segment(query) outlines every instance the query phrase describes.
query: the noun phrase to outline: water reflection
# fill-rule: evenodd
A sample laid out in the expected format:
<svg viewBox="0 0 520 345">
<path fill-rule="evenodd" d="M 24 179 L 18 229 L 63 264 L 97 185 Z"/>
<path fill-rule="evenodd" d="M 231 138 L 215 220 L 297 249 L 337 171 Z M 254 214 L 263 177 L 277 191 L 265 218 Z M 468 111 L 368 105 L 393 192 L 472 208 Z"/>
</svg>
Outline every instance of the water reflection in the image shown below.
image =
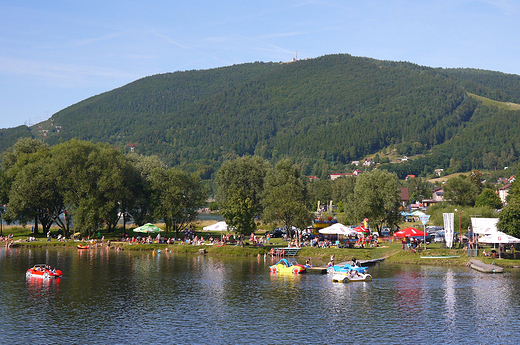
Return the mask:
<svg viewBox="0 0 520 345">
<path fill-rule="evenodd" d="M 57 297 L 60 289 L 61 278 L 50 279 L 46 279 L 39 277 L 26 277 L 27 287 L 27 295 L 30 302 L 33 303 L 46 305 L 51 300 Z"/>
<path fill-rule="evenodd" d="M 500 275 L 486 275 L 464 268 L 444 268 L 382 264 L 371 268 L 373 282 L 333 283 L 328 275 L 298 275 L 270 274 L 268 267 L 272 263 L 270 258 L 231 258 L 151 252 L 135 253 L 97 248 L 85 251 L 73 249 L 15 249 L 0 249 L 0 290 L 4 303 L 0 304 L 0 318 L 3 322 L 2 331 L 8 339 L 23 339 L 25 343 L 66 343 L 88 338 L 90 343 L 202 343 L 207 344 L 295 342 L 302 344 L 329 343 L 457 343 L 478 342 L 482 339 L 492 339 L 502 343 L 514 343 L 514 334 L 520 330 L 516 292 L 520 286 L 520 274 L 513 271 Z M 61 280 L 26 280 L 24 271 L 34 263 L 46 262 L 65 271 Z M 24 334 L 27 327 L 51 328 L 60 324 L 60 337 L 45 338 L 37 334 Z"/>
</svg>

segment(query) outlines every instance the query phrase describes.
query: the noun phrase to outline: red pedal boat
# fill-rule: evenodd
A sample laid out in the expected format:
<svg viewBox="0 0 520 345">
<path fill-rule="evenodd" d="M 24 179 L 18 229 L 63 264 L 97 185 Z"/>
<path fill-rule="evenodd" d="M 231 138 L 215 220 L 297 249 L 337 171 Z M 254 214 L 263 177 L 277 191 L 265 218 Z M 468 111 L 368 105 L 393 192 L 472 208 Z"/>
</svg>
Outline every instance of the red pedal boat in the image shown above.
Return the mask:
<svg viewBox="0 0 520 345">
<path fill-rule="evenodd" d="M 38 277 L 46 279 L 62 277 L 62 273 L 61 270 L 55 269 L 50 268 L 50 266 L 43 264 L 38 264 L 30 268 L 26 271 L 26 277 Z"/>
</svg>

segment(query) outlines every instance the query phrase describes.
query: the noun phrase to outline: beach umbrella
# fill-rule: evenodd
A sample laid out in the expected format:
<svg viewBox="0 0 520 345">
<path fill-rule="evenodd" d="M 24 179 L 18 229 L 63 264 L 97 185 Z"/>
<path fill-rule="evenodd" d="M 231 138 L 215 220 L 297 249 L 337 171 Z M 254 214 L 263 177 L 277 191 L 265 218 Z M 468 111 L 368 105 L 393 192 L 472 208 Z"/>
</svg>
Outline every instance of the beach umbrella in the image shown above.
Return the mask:
<svg viewBox="0 0 520 345">
<path fill-rule="evenodd" d="M 163 232 L 164 230 L 150 223 L 147 223 L 133 230 L 134 232 L 149 233 L 154 233 Z"/>
<path fill-rule="evenodd" d="M 416 229 L 412 227 L 409 227 L 394 233 L 394 236 L 397 237 L 410 237 L 425 236 L 428 234 L 420 230 Z"/>
</svg>

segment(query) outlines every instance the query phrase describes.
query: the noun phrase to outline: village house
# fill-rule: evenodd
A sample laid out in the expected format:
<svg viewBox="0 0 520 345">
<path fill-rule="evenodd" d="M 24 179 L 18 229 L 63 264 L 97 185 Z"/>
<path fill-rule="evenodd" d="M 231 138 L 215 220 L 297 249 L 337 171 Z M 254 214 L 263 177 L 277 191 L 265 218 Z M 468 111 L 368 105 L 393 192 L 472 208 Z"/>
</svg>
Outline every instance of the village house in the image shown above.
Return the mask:
<svg viewBox="0 0 520 345">
<path fill-rule="evenodd" d="M 509 193 L 510 187 L 511 189 L 511 184 L 508 183 L 502 187 L 498 188 L 497 193 L 499 197 L 504 205 L 508 202 L 507 201 L 506 199 Z"/>
<path fill-rule="evenodd" d="M 353 161 L 352 160 L 351 165 L 359 166 L 360 162 L 358 161 Z"/>
<path fill-rule="evenodd" d="M 374 163 L 375 162 L 371 159 L 365 159 L 363 163 L 363 166 L 368 166 L 366 167 L 373 165 Z"/>
<path fill-rule="evenodd" d="M 444 196 L 443 198 L 444 192 L 442 188 L 443 187 L 434 187 L 432 190 L 432 198 L 430 199 L 423 199 L 423 203 L 424 207 L 428 207 L 437 203 L 444 201 Z"/>
<path fill-rule="evenodd" d="M 503 177 L 499 177 L 501 178 L 498 178 L 497 183 L 502 184 L 504 184 L 504 186 L 510 183 L 508 178 Z"/>
<path fill-rule="evenodd" d="M 354 174 L 351 173 L 337 173 L 333 174 L 330 174 L 330 179 L 333 180 L 337 179 L 337 178 L 345 176 L 350 176 Z"/>
<path fill-rule="evenodd" d="M 401 194 L 401 204 L 403 207 L 407 207 L 405 206 L 408 205 L 409 199 L 409 189 L 405 187 L 404 188 L 400 188 Z"/>
<path fill-rule="evenodd" d="M 434 171 L 436 175 L 440 177 L 443 172 L 443 169 L 441 168 L 439 169 L 435 169 L 435 171 Z"/>
</svg>

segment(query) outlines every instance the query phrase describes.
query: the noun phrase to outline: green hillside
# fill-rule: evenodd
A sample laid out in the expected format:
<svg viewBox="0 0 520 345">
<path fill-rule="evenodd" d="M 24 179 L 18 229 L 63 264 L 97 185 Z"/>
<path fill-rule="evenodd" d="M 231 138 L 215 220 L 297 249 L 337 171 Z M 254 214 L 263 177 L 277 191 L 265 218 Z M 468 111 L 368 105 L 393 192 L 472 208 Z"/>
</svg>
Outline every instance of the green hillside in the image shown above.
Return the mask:
<svg viewBox="0 0 520 345">
<path fill-rule="evenodd" d="M 394 164 L 385 166 L 401 175 L 426 173 L 436 168 L 450 169 L 454 172 L 517 162 L 520 111 L 498 107 L 468 93 L 497 101 L 520 103 L 520 77 L 496 72 L 465 69 L 436 69 L 403 62 L 382 61 L 341 54 L 284 64 L 258 62 L 201 71 L 176 72 L 146 77 L 117 89 L 85 100 L 54 114 L 54 126 L 62 126 L 59 134 L 49 119 L 40 126 L 48 131 L 45 141 L 52 144 L 72 138 L 107 142 L 129 152 L 131 143 L 137 153 L 159 155 L 166 163 L 199 172 L 203 178 L 209 178 L 224 160 L 248 154 L 274 160 L 289 156 L 300 164 L 303 174 L 324 177 L 329 173 L 350 171 L 349 163 L 385 149 L 394 150 L 402 155 L 422 155 L 410 163 Z M 1 135 L 13 138 L 12 130 L 1 130 L 0 149 L 6 149 Z M 33 137 L 43 137 L 39 126 L 31 128 Z M 18 130 L 18 136 L 28 135 Z"/>
</svg>

